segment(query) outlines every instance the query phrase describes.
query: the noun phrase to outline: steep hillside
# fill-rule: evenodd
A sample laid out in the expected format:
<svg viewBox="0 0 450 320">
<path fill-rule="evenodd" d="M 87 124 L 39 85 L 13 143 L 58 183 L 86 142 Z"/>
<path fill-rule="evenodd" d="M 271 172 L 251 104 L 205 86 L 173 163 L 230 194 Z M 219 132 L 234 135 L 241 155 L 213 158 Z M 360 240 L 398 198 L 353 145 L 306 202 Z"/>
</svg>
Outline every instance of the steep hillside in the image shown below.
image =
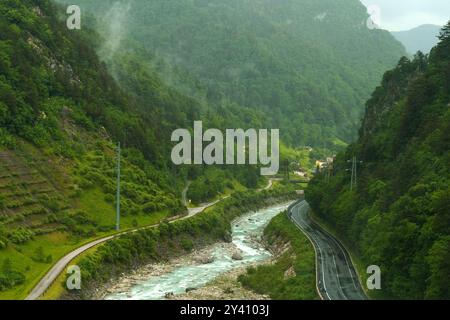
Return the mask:
<svg viewBox="0 0 450 320">
<path fill-rule="evenodd" d="M 350 244 L 357 257 L 361 260 L 364 268 L 371 265 L 380 265 L 382 273 L 382 290 L 370 292 L 375 297 L 410 299 L 450 299 L 450 293 L 450 88 L 450 23 L 441 31 L 440 42 L 431 52 L 430 56 L 418 55 L 412 60 L 402 58 L 396 68 L 386 73 L 380 86 L 375 91 L 367 104 L 366 113 L 358 142 L 348 148 L 346 152 L 338 157 L 334 167 L 333 176 L 328 183 L 325 174 L 318 175 L 307 190 L 307 197 L 316 213 Z M 346 171 L 352 165 L 346 162 L 354 156 L 358 158 L 357 190 L 350 191 L 350 173 Z"/>
<path fill-rule="evenodd" d="M 48 0 L 5 0 L 0 3 L 0 268 L 0 298 L 23 298 L 54 261 L 88 240 L 114 232 L 115 227 L 116 161 L 116 146 L 119 141 L 122 147 L 121 196 L 121 230 L 146 225 L 151 225 L 173 216 L 186 213 L 186 208 L 180 199 L 187 179 L 194 180 L 187 195 L 195 202 L 201 202 L 223 193 L 259 187 L 265 182 L 258 174 L 258 168 L 243 166 L 232 168 L 225 174 L 221 168 L 180 168 L 173 165 L 170 159 L 172 130 L 179 128 L 189 128 L 202 112 L 210 115 L 206 118 L 221 123 L 225 117 L 243 126 L 259 119 L 256 112 L 251 113 L 248 118 L 233 115 L 233 107 L 222 114 L 208 114 L 208 105 L 197 101 L 168 86 L 141 58 L 147 54 L 136 47 L 133 52 L 124 52 L 115 56 L 114 64 L 107 65 L 98 58 L 97 51 L 106 45 L 101 36 L 85 26 L 80 30 L 67 30 L 65 11 Z M 245 115 L 247 111 L 240 107 L 239 115 Z"/>
<path fill-rule="evenodd" d="M 405 31 L 391 32 L 394 37 L 402 43 L 405 47 L 408 53 L 414 54 L 418 51 L 428 54 L 433 47 L 438 43 L 438 36 L 442 26 L 430 25 L 422 25 L 418 27 L 410 30 Z"/>
<path fill-rule="evenodd" d="M 115 39 L 113 45 L 99 51 L 107 58 L 117 52 L 135 47 L 136 43 L 165 61 L 172 68 L 158 69 L 162 77 L 187 93 L 226 109 L 236 103 L 240 108 L 249 107 L 265 115 L 263 125 L 282 129 L 282 139 L 292 146 L 311 145 L 335 148 L 343 142 L 351 141 L 358 126 L 363 104 L 379 81 L 384 70 L 391 68 L 404 52 L 400 44 L 387 32 L 379 30 L 369 30 L 366 26 L 367 14 L 364 6 L 357 0 L 334 1 L 292 0 L 279 2 L 263 0 L 154 1 L 137 0 L 133 1 L 92 1 L 80 0 L 81 8 L 97 17 L 100 31 L 106 39 Z M 188 73 L 195 82 L 181 81 L 171 73 L 171 69 L 181 70 Z M 234 125 L 233 121 L 225 121 L 225 125 Z M 147 59 L 148 63 L 154 65 L 156 61 Z"/>
<path fill-rule="evenodd" d="M 150 78 L 155 85 L 147 87 L 156 97 L 147 104 L 156 111 L 146 115 L 139 111 L 136 99 L 122 90 L 98 58 L 92 45 L 99 42 L 92 31 L 80 32 L 69 31 L 56 8 L 47 0 L 8 0 L 0 2 L 0 282 L 0 298 L 22 298 L 54 260 L 87 240 L 112 232 L 115 224 L 116 161 L 115 144 L 119 141 L 123 144 L 122 181 L 122 229 L 151 224 L 174 215 L 183 214 L 186 210 L 180 199 L 185 177 L 175 170 L 169 170 L 167 153 L 171 147 L 157 142 L 170 136 L 171 128 L 161 120 L 161 116 L 156 110 L 167 109 L 166 113 L 184 111 L 175 119 L 170 119 L 172 126 L 181 126 L 193 121 L 188 112 L 197 104 L 164 85 L 156 78 Z"/>
</svg>

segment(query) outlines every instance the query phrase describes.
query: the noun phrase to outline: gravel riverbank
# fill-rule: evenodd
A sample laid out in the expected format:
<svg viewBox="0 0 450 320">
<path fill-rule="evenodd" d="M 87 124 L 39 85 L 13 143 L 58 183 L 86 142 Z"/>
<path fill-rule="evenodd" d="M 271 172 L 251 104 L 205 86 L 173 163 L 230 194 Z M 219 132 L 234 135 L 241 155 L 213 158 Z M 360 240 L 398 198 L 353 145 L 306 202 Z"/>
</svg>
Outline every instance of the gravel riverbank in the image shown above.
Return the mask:
<svg viewBox="0 0 450 320">
<path fill-rule="evenodd" d="M 267 249 L 262 238 L 264 229 L 273 217 L 285 210 L 288 204 L 271 207 L 247 214 L 232 222 L 232 238 L 230 243 L 221 242 L 210 245 L 185 255 L 162 262 L 147 265 L 127 274 L 122 274 L 117 280 L 109 282 L 101 288 L 96 288 L 92 299 L 118 300 L 189 299 L 245 299 L 254 300 L 267 299 L 268 297 L 256 294 L 243 288 L 237 280 L 238 276 L 246 271 L 249 266 L 270 263 L 275 255 Z"/>
</svg>

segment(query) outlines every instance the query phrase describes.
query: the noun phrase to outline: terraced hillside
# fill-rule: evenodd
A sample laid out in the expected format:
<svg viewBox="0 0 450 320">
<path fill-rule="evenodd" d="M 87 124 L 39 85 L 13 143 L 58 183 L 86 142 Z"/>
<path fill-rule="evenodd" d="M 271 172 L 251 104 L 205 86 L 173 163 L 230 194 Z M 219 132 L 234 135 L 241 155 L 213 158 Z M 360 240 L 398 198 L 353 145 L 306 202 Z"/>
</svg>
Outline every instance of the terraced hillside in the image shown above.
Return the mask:
<svg viewBox="0 0 450 320">
<path fill-rule="evenodd" d="M 0 1 L 0 113 L 0 299 L 22 299 L 59 257 L 90 240 L 114 232 L 115 222 L 116 164 L 115 146 L 118 140 L 124 145 L 122 163 L 122 230 L 155 223 L 186 211 L 179 197 L 185 181 L 180 174 L 169 171 L 154 143 L 156 126 L 150 119 L 144 127 L 144 116 L 137 111 L 135 102 L 120 89 L 92 49 L 92 40 L 88 34 L 72 32 L 65 27 L 65 22 L 58 19 L 58 9 L 48 0 Z M 180 107 L 169 96 L 163 105 L 153 102 L 170 110 Z"/>
<path fill-rule="evenodd" d="M 115 151 L 110 141 L 102 139 L 91 132 L 73 131 L 79 137 L 83 136 L 83 145 L 85 149 L 78 157 L 71 159 L 48 154 L 21 139 L 15 140 L 15 148 L 8 150 L 4 148 L 0 150 L 0 298 L 23 298 L 50 266 L 56 260 L 70 250 L 92 239 L 114 232 L 115 222 Z M 138 157 L 129 152 L 124 152 L 123 159 L 122 230 L 156 223 L 174 214 L 183 214 L 185 210 L 177 193 L 160 187 L 158 179 L 150 169 L 137 166 Z"/>
<path fill-rule="evenodd" d="M 56 230 L 64 229 L 64 226 L 56 220 L 53 214 L 66 211 L 70 206 L 65 199 L 64 195 L 68 193 L 64 186 L 68 185 L 70 180 L 68 176 L 49 163 L 47 158 L 36 156 L 29 160 L 24 154 L 16 153 L 9 151 L 0 151 L 0 222 L 9 230 L 13 230 L 25 228 L 33 232 L 33 234 L 43 234 L 50 233 Z"/>
</svg>

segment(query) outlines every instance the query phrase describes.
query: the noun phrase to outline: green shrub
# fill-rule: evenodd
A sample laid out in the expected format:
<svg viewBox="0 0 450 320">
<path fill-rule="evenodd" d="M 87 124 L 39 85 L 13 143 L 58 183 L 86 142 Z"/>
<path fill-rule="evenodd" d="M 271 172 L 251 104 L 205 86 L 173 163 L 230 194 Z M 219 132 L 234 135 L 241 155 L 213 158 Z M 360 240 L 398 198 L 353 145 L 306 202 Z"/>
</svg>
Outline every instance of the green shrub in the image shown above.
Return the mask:
<svg viewBox="0 0 450 320">
<path fill-rule="evenodd" d="M 44 250 L 42 246 L 39 246 L 34 252 L 32 258 L 35 262 L 44 263 L 46 262 L 47 258 L 45 254 Z"/>
<path fill-rule="evenodd" d="M 193 242 L 191 241 L 193 240 L 187 239 L 182 239 L 181 241 L 181 245 L 183 249 L 184 250 L 189 252 L 193 250 L 194 246 Z"/>
<path fill-rule="evenodd" d="M 115 196 L 113 194 L 109 194 L 109 193 L 105 195 L 104 200 L 109 203 L 114 203 L 115 199 Z"/>
<path fill-rule="evenodd" d="M 0 194 L 0 209 L 5 209 L 6 207 L 6 202 L 4 197 Z"/>
<path fill-rule="evenodd" d="M 152 212 L 156 212 L 157 207 L 154 203 L 150 202 L 147 203 L 142 206 L 142 211 L 147 214 L 154 213 Z"/>
<path fill-rule="evenodd" d="M 25 276 L 21 273 L 14 270 L 13 270 L 11 261 L 9 259 L 5 259 L 3 262 L 2 267 L 0 271 L 0 291 L 3 291 L 12 288 L 25 282 Z"/>
<path fill-rule="evenodd" d="M 52 214 L 54 213 L 48 215 L 46 221 L 47 219 L 47 223 L 54 223 L 58 222 L 58 216 L 57 218 L 56 214 Z"/>
<path fill-rule="evenodd" d="M 26 242 L 32 239 L 34 235 L 34 232 L 28 229 L 23 227 L 19 227 L 19 228 L 14 230 L 10 233 L 9 233 L 8 237 L 11 242 L 15 244 L 21 244 Z"/>
</svg>

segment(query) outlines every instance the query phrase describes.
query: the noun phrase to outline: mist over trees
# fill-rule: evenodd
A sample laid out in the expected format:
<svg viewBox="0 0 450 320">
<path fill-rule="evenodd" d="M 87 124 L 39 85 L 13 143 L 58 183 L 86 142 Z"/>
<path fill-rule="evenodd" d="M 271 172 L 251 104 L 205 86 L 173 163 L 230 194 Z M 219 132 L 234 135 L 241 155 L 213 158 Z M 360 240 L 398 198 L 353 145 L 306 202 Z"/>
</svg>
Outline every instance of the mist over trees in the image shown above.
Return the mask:
<svg viewBox="0 0 450 320">
<path fill-rule="evenodd" d="M 388 32 L 368 29 L 366 23 L 368 17 L 364 6 L 358 0 L 344 1 L 332 1 L 292 0 L 279 2 L 271 1 L 214 0 L 210 1 L 84 1 L 78 3 L 83 9 L 97 18 L 99 31 L 107 39 L 117 39 L 117 29 L 125 39 L 116 53 L 133 52 L 136 47 L 141 47 L 140 61 L 150 65 L 163 79 L 182 92 L 207 103 L 212 108 L 212 112 L 222 114 L 222 110 L 234 110 L 249 128 L 254 122 L 239 110 L 243 109 L 262 118 L 262 126 L 270 128 L 280 128 L 283 141 L 292 146 L 312 145 L 334 149 L 354 139 L 365 101 L 381 78 L 383 71 L 392 67 L 405 50 Z M 211 125 L 234 125 L 234 118 L 228 119 L 225 114 L 223 121 Z M 120 12 L 120 19 L 115 18 L 114 12 Z"/>
</svg>

